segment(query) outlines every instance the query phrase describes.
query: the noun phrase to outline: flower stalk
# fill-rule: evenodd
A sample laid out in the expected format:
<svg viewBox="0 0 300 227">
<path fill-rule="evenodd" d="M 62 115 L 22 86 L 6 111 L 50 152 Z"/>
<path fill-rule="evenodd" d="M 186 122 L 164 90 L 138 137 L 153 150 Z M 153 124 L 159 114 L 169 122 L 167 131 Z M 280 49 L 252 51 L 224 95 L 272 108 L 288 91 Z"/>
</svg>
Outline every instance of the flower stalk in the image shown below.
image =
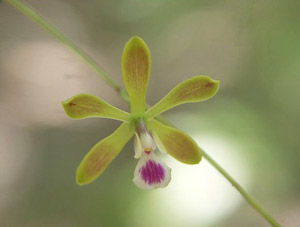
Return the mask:
<svg viewBox="0 0 300 227">
<path fill-rule="evenodd" d="M 25 3 L 25 2 L 18 0 L 7 0 L 8 4 L 9 3 L 32 20 L 36 22 L 48 32 L 54 36 L 55 38 L 75 52 L 78 55 L 92 68 L 96 71 L 97 75 L 113 88 L 120 96 L 125 102 L 130 103 L 130 100 L 127 91 L 102 68 L 95 60 L 82 50 L 76 46 L 73 42 L 62 33 L 53 25 L 45 19 L 37 12 Z M 228 182 L 230 182 L 245 199 L 252 207 L 274 227 L 279 227 L 280 225 L 275 219 L 254 200 L 243 188 L 237 181 L 232 178 L 228 172 L 227 172 L 215 161 L 204 151 L 200 149 L 201 155 L 214 167 L 220 172 L 222 176 L 226 178 Z M 157 119 L 161 122 L 168 123 L 168 121 L 160 115 L 157 115 L 156 119 Z M 114 132 L 118 134 L 118 131 Z"/>
</svg>

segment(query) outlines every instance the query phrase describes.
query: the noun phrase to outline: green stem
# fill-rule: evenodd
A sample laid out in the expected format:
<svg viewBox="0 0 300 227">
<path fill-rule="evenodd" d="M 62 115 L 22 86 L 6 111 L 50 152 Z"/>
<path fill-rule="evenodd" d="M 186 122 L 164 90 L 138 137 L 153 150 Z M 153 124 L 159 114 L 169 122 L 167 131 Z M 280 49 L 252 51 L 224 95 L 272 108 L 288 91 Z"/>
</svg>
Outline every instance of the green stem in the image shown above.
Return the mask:
<svg viewBox="0 0 300 227">
<path fill-rule="evenodd" d="M 131 102 L 125 89 L 105 71 L 104 71 L 102 67 L 97 64 L 95 60 L 78 47 L 68 38 L 58 30 L 55 26 L 48 22 L 40 15 L 33 9 L 24 2 L 19 0 L 7 0 L 8 2 L 31 19 L 36 22 L 40 25 L 57 39 L 74 51 L 77 54 L 97 72 L 101 79 L 105 80 L 105 82 L 115 89 L 125 102 Z M 260 206 L 242 187 L 239 183 L 232 178 L 220 165 L 209 156 L 206 152 L 202 151 L 202 156 L 224 176 L 240 193 L 252 207 L 266 219 L 271 225 L 275 227 L 279 227 L 280 225 L 277 221 Z M 169 122 L 161 116 L 158 116 L 160 120 L 164 122 Z"/>
<path fill-rule="evenodd" d="M 203 157 L 221 173 L 232 185 L 232 186 L 236 188 L 240 193 L 252 207 L 266 219 L 271 225 L 275 227 L 279 227 L 280 225 L 269 213 L 262 208 L 260 204 L 253 199 L 237 181 L 233 179 L 231 175 L 227 172 L 214 160 L 205 152 L 203 151 L 201 151 Z"/>
<path fill-rule="evenodd" d="M 58 40 L 75 52 L 78 55 L 97 72 L 97 75 L 117 91 L 122 98 L 128 103 L 130 101 L 126 91 L 123 87 L 119 85 L 117 81 L 112 78 L 106 71 L 104 71 L 102 67 L 97 64 L 95 60 L 82 50 L 78 47 L 68 38 L 53 25 L 43 18 L 39 13 L 22 1 L 16 0 L 8 0 L 8 2 L 14 6 L 23 13 L 31 19 L 40 25 L 46 30 L 50 33 Z"/>
</svg>

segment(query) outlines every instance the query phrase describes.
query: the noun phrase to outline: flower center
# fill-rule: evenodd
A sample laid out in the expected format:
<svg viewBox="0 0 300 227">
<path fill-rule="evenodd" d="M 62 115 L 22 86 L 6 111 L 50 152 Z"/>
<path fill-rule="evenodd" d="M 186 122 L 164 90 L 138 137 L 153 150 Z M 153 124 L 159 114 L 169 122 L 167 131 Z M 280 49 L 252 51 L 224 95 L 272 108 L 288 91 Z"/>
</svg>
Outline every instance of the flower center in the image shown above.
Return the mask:
<svg viewBox="0 0 300 227">
<path fill-rule="evenodd" d="M 150 154 L 150 152 L 155 150 L 156 149 L 156 145 L 150 133 L 149 132 L 143 119 L 139 119 L 135 125 L 137 135 L 138 135 L 141 145 L 142 151 L 146 153 L 146 154 Z"/>
</svg>

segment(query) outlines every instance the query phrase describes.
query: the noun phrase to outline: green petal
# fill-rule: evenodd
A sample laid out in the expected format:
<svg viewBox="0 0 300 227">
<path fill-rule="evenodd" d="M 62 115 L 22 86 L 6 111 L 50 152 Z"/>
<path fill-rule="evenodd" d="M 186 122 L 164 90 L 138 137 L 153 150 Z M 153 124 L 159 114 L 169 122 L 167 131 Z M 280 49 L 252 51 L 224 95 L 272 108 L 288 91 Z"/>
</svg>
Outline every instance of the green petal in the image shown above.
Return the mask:
<svg viewBox="0 0 300 227">
<path fill-rule="evenodd" d="M 182 82 L 174 88 L 160 101 L 146 112 L 146 116 L 148 119 L 152 118 L 169 109 L 181 104 L 194 102 L 198 102 L 206 100 L 212 97 L 217 93 L 219 86 L 219 81 L 214 80 L 207 76 L 196 76 L 192 78 Z"/>
<path fill-rule="evenodd" d="M 147 87 L 150 75 L 151 60 L 150 53 L 149 49 L 144 41 L 139 37 L 133 36 L 127 43 L 124 49 L 122 59 L 122 71 L 124 82 L 130 98 L 131 102 L 131 113 L 136 114 L 140 114 L 144 112 L 146 107 L 145 103 Z"/>
<path fill-rule="evenodd" d="M 127 123 L 123 123 L 115 132 L 101 141 L 96 144 L 89 152 L 84 158 L 80 164 L 77 170 L 77 183 L 80 185 L 84 185 L 89 183 L 95 180 L 103 172 L 113 159 L 117 156 L 128 141 L 132 136 L 134 134 L 134 130 L 132 129 L 131 125 Z"/>
<path fill-rule="evenodd" d="M 152 133 L 156 143 L 158 147 L 162 152 L 166 152 L 179 161 L 186 164 L 198 164 L 201 160 L 201 155 L 199 147 L 190 136 L 183 132 L 175 128 L 167 126 L 153 119 L 148 122 L 148 126 Z"/>
<path fill-rule="evenodd" d="M 62 103 L 63 107 L 65 111 L 68 116 L 74 119 L 81 119 L 94 117 L 98 117 L 114 119 L 122 121 L 129 122 L 130 114 L 115 107 L 111 105 L 99 98 L 98 97 L 87 94 L 79 94 L 63 102 Z"/>
</svg>

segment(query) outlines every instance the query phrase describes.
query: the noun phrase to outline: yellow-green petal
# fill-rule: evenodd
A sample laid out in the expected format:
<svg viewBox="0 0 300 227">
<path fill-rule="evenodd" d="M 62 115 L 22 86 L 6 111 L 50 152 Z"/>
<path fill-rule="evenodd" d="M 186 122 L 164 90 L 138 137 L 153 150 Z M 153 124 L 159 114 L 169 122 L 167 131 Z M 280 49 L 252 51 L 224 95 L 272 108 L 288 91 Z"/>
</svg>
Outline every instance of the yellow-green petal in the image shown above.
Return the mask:
<svg viewBox="0 0 300 227">
<path fill-rule="evenodd" d="M 124 49 L 122 59 L 122 71 L 124 82 L 130 98 L 131 102 L 131 113 L 136 114 L 142 114 L 145 110 L 146 104 L 146 92 L 149 79 L 150 75 L 151 62 L 151 58 L 149 49 L 144 41 L 140 37 L 134 36 L 127 43 Z"/>
<path fill-rule="evenodd" d="M 192 78 L 182 82 L 174 88 L 162 99 L 155 105 L 149 109 L 146 113 L 146 117 L 149 119 L 154 117 L 165 111 L 181 104 L 194 102 L 198 102 L 206 100 L 212 97 L 217 93 L 219 86 L 219 81 L 214 80 L 207 76 L 196 76 Z"/>
<path fill-rule="evenodd" d="M 163 124 L 153 119 L 148 122 L 148 127 L 151 131 L 154 136 L 155 141 L 158 146 L 158 148 L 162 150 L 162 152 L 166 152 L 179 161 L 186 164 L 198 164 L 201 160 L 201 155 L 199 146 L 195 142 L 190 136 L 180 130 Z"/>
<path fill-rule="evenodd" d="M 133 135 L 134 131 L 129 123 L 123 123 L 114 133 L 97 143 L 89 152 L 84 158 L 80 164 L 77 170 L 77 174 L 76 178 L 78 185 L 84 185 L 89 183 L 93 181 L 100 176 L 103 171 L 104 171 L 114 158 L 118 155 L 125 145 Z"/>
<path fill-rule="evenodd" d="M 103 100 L 95 96 L 87 94 L 79 94 L 63 102 L 62 103 L 64 109 L 66 113 L 70 118 L 75 119 L 81 119 L 95 117 L 109 118 L 112 119 L 128 122 L 130 117 L 130 114 L 115 107 L 109 104 Z"/>
</svg>

